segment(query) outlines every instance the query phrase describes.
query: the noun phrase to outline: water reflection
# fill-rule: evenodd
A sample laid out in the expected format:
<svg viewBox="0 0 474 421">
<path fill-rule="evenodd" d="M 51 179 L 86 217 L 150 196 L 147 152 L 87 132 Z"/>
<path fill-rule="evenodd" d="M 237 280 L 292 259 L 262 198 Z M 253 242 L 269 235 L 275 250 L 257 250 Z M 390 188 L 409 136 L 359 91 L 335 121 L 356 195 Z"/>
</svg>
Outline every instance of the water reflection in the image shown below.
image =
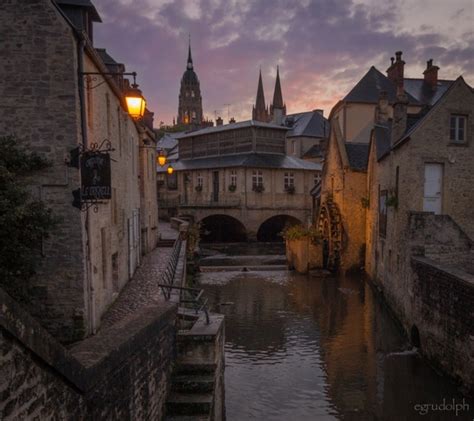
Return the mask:
<svg viewBox="0 0 474 421">
<path fill-rule="evenodd" d="M 408 347 L 396 324 L 382 304 L 375 299 L 371 289 L 361 280 L 347 277 L 342 279 L 308 277 L 287 272 L 250 272 L 202 273 L 200 281 L 204 286 L 215 310 L 226 314 L 226 403 L 228 420 L 395 420 L 428 419 L 432 420 L 473 419 L 466 411 L 455 418 L 452 412 L 433 412 L 423 418 L 413 409 L 417 403 L 442 403 L 443 399 L 462 401 L 462 397 L 447 380 L 439 376 Z"/>
</svg>

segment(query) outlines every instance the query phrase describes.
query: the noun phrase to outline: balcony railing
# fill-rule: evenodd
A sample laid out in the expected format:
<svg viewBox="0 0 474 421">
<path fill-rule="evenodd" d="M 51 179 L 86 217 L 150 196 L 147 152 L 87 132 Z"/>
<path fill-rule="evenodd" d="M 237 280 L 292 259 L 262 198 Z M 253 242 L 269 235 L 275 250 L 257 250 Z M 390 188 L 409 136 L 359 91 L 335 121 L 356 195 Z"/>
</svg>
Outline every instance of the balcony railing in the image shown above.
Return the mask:
<svg viewBox="0 0 474 421">
<path fill-rule="evenodd" d="M 185 200 L 182 197 L 179 204 L 179 207 L 186 208 L 237 208 L 241 206 L 241 197 L 236 197 L 234 198 L 219 198 L 217 201 L 213 200 Z"/>
</svg>

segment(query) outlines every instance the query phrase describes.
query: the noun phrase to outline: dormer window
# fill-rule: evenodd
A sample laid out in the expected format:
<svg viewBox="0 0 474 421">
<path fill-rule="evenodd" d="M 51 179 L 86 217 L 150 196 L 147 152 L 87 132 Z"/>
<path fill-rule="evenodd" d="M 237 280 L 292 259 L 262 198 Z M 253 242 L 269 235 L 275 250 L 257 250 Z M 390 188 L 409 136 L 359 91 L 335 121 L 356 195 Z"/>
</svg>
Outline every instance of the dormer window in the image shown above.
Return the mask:
<svg viewBox="0 0 474 421">
<path fill-rule="evenodd" d="M 460 115 L 452 114 L 450 118 L 450 141 L 454 143 L 464 143 L 466 139 L 466 127 L 467 117 L 464 115 Z"/>
</svg>

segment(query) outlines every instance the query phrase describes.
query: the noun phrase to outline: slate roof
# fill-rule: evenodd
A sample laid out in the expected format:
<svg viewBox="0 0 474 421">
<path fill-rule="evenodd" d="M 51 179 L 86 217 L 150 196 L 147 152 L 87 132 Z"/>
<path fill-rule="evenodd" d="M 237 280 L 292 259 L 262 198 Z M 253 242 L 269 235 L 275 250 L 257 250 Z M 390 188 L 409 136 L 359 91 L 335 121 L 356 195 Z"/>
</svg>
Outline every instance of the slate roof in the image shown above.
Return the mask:
<svg viewBox="0 0 474 421">
<path fill-rule="evenodd" d="M 355 170 L 366 170 L 367 166 L 369 151 L 369 143 L 364 143 L 346 142 L 345 145 L 350 167 Z"/>
<path fill-rule="evenodd" d="M 105 65 L 118 65 L 119 63 L 114 60 L 107 52 L 105 48 L 95 48 L 95 49 L 101 58 Z"/>
<path fill-rule="evenodd" d="M 322 146 L 318 144 L 312 146 L 303 154 L 303 158 L 309 159 L 314 158 L 318 158 L 323 157 L 324 153 L 324 150 Z"/>
<path fill-rule="evenodd" d="M 253 168 L 270 168 L 296 170 L 302 170 L 321 171 L 322 165 L 318 163 L 314 163 L 297 158 L 285 155 L 258 153 L 250 153 L 246 154 L 236 154 L 185 160 L 180 160 L 173 165 L 173 168 L 178 171 L 183 170 L 190 170 L 216 168 L 242 167 Z M 159 169 L 162 171 L 166 171 L 166 169 Z"/>
<path fill-rule="evenodd" d="M 379 99 L 379 91 L 386 91 L 389 102 L 392 103 L 396 100 L 396 86 L 383 74 L 373 66 L 369 70 L 350 92 L 345 96 L 343 100 L 348 102 L 369 103 L 377 103 Z M 412 104 L 420 105 L 420 102 L 407 91 L 408 102 Z"/>
<path fill-rule="evenodd" d="M 447 91 L 454 81 L 452 80 L 438 80 L 437 88 L 434 90 L 428 85 L 424 83 L 424 79 L 418 79 L 404 78 L 404 85 L 405 91 L 409 93 L 416 98 L 423 104 L 430 105 L 434 105 L 444 94 Z"/>
<path fill-rule="evenodd" d="M 289 128 L 271 123 L 266 123 L 254 120 L 248 120 L 246 121 L 239 122 L 218 126 L 209 127 L 191 132 L 187 132 L 176 137 L 180 139 L 198 136 L 210 133 L 214 133 L 223 131 L 230 130 L 238 129 L 248 127 L 256 127 L 269 128 L 287 130 Z"/>
<path fill-rule="evenodd" d="M 162 149 L 169 150 L 175 148 L 178 144 L 177 136 L 185 132 L 180 132 L 178 133 L 165 133 L 163 137 L 157 142 L 157 149 Z"/>
<path fill-rule="evenodd" d="M 89 0 L 56 0 L 56 2 L 59 6 L 61 4 L 70 6 L 85 7 L 89 8 L 92 15 L 92 17 L 93 21 L 98 22 L 102 22 L 100 16 L 92 2 Z"/>
<path fill-rule="evenodd" d="M 287 137 L 310 137 L 325 138 L 329 136 L 329 129 L 330 125 L 328 120 L 321 114 L 315 111 L 306 112 L 287 115 L 284 121 L 285 126 L 289 127 L 290 129 L 287 133 Z"/>
</svg>

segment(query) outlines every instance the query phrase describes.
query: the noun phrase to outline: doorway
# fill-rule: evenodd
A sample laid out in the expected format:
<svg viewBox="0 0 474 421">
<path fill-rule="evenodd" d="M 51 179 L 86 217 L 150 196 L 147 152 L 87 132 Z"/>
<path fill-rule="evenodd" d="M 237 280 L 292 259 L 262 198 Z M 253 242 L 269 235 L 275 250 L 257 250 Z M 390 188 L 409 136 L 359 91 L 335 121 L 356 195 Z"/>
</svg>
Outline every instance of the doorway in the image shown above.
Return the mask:
<svg viewBox="0 0 474 421">
<path fill-rule="evenodd" d="M 424 179 L 424 188 L 423 211 L 428 212 L 433 212 L 436 214 L 441 214 L 442 210 L 442 192 L 443 170 L 443 164 L 431 163 L 425 164 Z"/>
</svg>

